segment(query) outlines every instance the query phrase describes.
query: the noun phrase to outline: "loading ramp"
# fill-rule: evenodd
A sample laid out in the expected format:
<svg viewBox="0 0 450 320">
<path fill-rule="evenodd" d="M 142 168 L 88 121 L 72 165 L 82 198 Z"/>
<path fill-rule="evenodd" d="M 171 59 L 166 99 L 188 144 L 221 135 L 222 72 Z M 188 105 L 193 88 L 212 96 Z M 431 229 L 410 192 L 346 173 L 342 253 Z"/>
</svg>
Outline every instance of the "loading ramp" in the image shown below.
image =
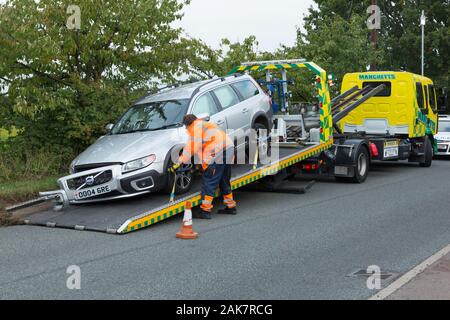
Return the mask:
<svg viewBox="0 0 450 320">
<path fill-rule="evenodd" d="M 77 205 L 71 205 L 63 210 L 57 211 L 50 209 L 35 213 L 30 215 L 23 220 L 24 224 L 39 226 L 101 232 L 113 234 L 124 234 L 145 228 L 183 212 L 186 201 L 191 201 L 193 208 L 201 204 L 200 186 L 200 179 L 197 180 L 189 193 L 177 196 L 174 202 L 169 203 L 169 194 L 149 194 L 136 198 L 117 200 L 108 202 Z M 270 175 L 274 175 L 284 169 L 311 157 L 315 156 L 328 149 L 332 146 L 332 140 L 324 143 L 312 143 L 294 148 L 279 147 L 279 161 L 275 163 L 266 165 L 259 164 L 254 170 L 252 165 L 235 165 L 233 169 L 232 188 L 235 190 L 248 185 Z"/>
</svg>

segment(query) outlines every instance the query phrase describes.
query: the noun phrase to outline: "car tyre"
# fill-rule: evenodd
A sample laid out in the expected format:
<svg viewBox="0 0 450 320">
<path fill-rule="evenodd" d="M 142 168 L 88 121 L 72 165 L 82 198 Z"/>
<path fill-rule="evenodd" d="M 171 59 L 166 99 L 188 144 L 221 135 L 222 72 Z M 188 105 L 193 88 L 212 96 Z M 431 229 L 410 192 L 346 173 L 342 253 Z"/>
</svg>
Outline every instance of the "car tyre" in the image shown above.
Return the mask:
<svg viewBox="0 0 450 320">
<path fill-rule="evenodd" d="M 269 129 L 263 124 L 259 123 L 255 123 L 252 129 L 256 131 L 257 133 L 257 137 L 259 140 L 261 130 L 265 130 L 266 134 L 267 134 L 268 138 L 267 140 L 263 142 L 263 153 L 266 153 L 269 158 L 271 155 L 271 147 L 270 149 L 271 142 Z M 250 163 L 254 159 L 250 159 L 249 146 L 246 149 L 246 158 Z"/>
<path fill-rule="evenodd" d="M 180 168 L 179 172 L 177 172 L 176 177 L 176 181 L 175 194 L 179 195 L 180 194 L 184 194 L 190 191 L 192 187 L 194 179 L 194 171 L 192 163 L 187 165 L 183 164 Z M 175 174 L 168 172 L 167 183 L 165 190 L 167 193 L 171 193 L 172 191 L 175 179 Z M 171 161 L 169 165 L 172 165 Z"/>
</svg>

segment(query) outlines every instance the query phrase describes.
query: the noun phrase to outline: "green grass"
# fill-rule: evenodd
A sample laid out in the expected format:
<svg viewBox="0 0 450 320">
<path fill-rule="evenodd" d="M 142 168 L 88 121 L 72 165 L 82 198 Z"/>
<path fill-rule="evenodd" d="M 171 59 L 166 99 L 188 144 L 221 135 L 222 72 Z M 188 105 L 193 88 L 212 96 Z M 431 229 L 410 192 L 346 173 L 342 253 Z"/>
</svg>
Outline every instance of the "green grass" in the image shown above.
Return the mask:
<svg viewBox="0 0 450 320">
<path fill-rule="evenodd" d="M 39 179 L 5 182 L 0 183 L 0 208 L 5 205 L 28 200 L 37 197 L 39 191 L 47 191 L 54 190 L 58 188 L 56 180 L 63 175 L 58 176 L 51 176 Z"/>
<path fill-rule="evenodd" d="M 47 191 L 54 190 L 58 188 L 56 181 L 61 176 L 50 176 L 39 179 L 19 180 L 21 181 L 1 182 L 0 185 L 0 227 L 21 224 L 20 220 L 6 213 L 5 208 L 11 205 L 32 199 L 38 197 L 40 191 Z"/>
</svg>

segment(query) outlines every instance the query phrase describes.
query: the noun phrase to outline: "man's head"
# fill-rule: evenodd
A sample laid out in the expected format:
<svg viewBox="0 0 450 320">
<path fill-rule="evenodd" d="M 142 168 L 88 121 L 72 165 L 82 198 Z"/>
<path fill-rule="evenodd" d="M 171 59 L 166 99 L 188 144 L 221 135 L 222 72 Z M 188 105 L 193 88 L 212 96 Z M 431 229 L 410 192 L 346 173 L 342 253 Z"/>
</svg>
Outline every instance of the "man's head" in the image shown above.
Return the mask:
<svg viewBox="0 0 450 320">
<path fill-rule="evenodd" d="M 186 114 L 188 115 L 184 116 L 183 120 L 183 124 L 187 127 L 189 127 L 193 122 L 197 120 L 197 117 L 195 115 L 191 114 Z"/>
</svg>

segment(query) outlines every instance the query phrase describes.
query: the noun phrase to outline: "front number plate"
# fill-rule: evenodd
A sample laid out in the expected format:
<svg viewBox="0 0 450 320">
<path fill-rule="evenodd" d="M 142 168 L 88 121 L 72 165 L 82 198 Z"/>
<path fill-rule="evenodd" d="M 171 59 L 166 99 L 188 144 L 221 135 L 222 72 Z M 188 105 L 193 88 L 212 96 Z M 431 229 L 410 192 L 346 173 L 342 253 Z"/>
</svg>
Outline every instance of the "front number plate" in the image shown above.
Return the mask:
<svg viewBox="0 0 450 320">
<path fill-rule="evenodd" d="M 438 145 L 438 150 L 441 151 L 446 151 L 447 149 L 447 145 L 441 144 Z"/>
<path fill-rule="evenodd" d="M 94 197 L 103 194 L 110 193 L 112 190 L 110 185 L 104 185 L 95 187 L 92 188 L 75 191 L 75 199 L 79 200 Z"/>
</svg>

